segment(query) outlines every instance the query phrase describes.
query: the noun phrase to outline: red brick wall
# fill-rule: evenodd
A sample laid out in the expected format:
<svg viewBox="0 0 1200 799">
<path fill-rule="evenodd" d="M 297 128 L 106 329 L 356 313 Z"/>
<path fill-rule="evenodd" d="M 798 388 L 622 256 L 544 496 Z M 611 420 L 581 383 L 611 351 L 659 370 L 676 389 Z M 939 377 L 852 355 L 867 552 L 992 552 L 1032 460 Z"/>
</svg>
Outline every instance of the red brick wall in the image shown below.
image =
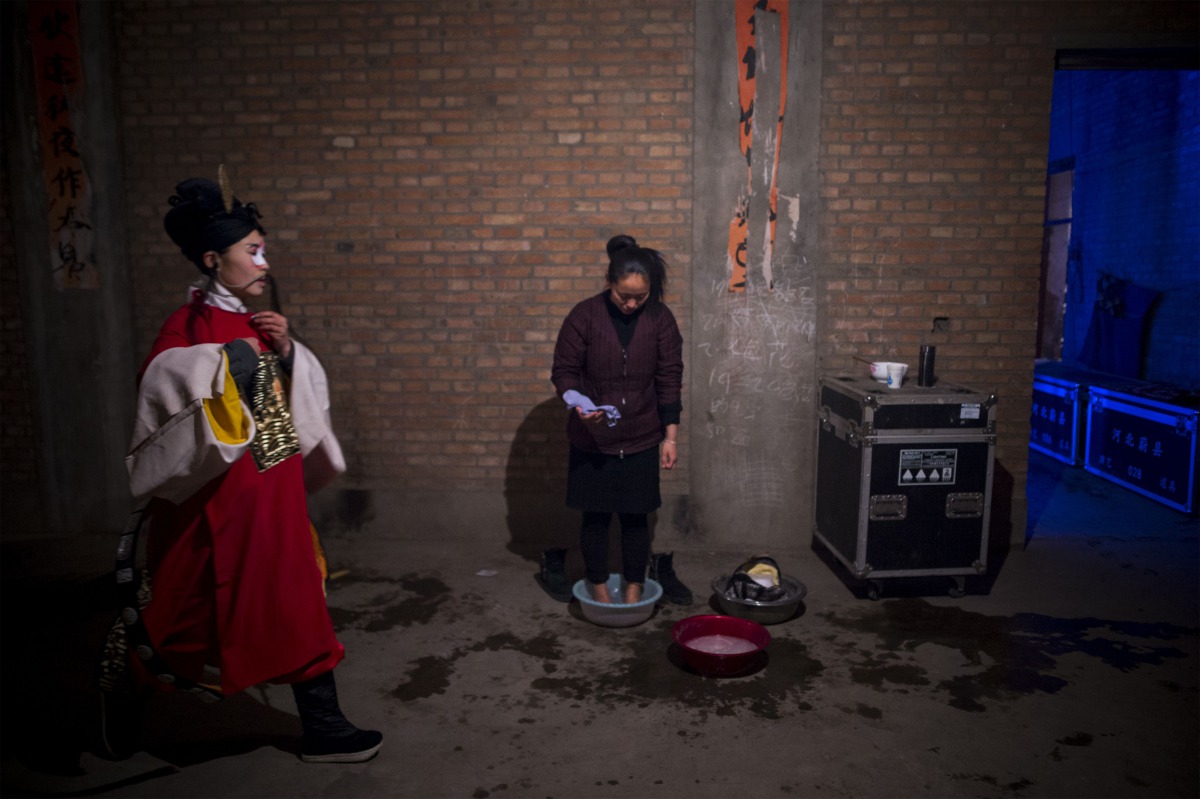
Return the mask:
<svg viewBox="0 0 1200 799">
<path fill-rule="evenodd" d="M 347 485 L 378 488 L 496 490 L 503 484 L 516 429 L 537 405 L 553 398 L 548 369 L 558 325 L 573 304 L 603 287 L 605 240 L 623 231 L 666 253 L 672 268 L 668 301 L 686 326 L 691 203 L 692 4 L 684 1 L 420 2 L 126 3 L 115 9 L 120 65 L 119 91 L 138 295 L 138 340 L 144 350 L 165 314 L 179 303 L 192 272 L 166 239 L 160 221 L 174 182 L 190 175 L 214 175 L 218 163 L 226 163 L 240 197 L 259 203 L 269 235 L 268 256 L 285 292 L 286 309 L 331 373 L 335 420 L 350 462 Z M 686 470 L 669 474 L 667 491 L 686 492 Z M 544 415 L 541 424 L 562 427 L 562 414 Z"/>
<path fill-rule="evenodd" d="M 621 231 L 668 253 L 675 278 L 668 298 L 686 328 L 690 313 L 693 3 L 686 0 L 542 0 L 228 3 L 114 2 L 115 70 L 139 348 L 145 351 L 160 321 L 184 298 L 184 284 L 195 275 L 162 233 L 161 219 L 175 181 L 227 164 L 240 196 L 260 203 L 270 235 L 269 253 L 293 321 L 324 359 L 334 384 L 334 410 L 352 470 L 343 485 L 356 488 L 498 490 L 521 450 L 516 470 L 536 474 L 545 456 L 513 446 L 519 429 L 533 441 L 559 427 L 558 416 L 534 411 L 552 400 L 548 374 L 554 334 L 569 305 L 601 287 L 604 240 Z M 1019 499 L 1023 483 L 1051 84 L 1055 47 L 1142 46 L 1163 32 L 1195 38 L 1195 2 L 831 2 L 824 4 L 819 355 L 822 369 L 854 368 L 852 354 L 913 358 L 922 337 L 938 345 L 941 376 L 995 391 L 1001 398 L 1000 460 Z M 29 425 L 7 385 L 3 470 L 7 494 Z M 20 325 L 6 321 L 2 340 L 5 377 L 19 381 Z M 667 475 L 666 493 L 686 493 L 686 470 Z M 8 321 L 15 293 L 6 264 L 2 303 Z M 928 334 L 935 315 L 950 319 L 946 333 Z"/>
<path fill-rule="evenodd" d="M 1119 37 L 1166 31 L 1186 32 L 1197 6 L 1185 3 L 1043 2 L 908 2 L 875 0 L 826 3 L 821 156 L 823 206 L 820 353 L 822 368 L 860 370 L 852 355 L 915 363 L 921 342 L 936 344 L 939 376 L 996 393 L 1000 397 L 997 459 L 1022 495 L 1026 463 L 1031 376 L 1035 347 L 1045 178 L 1055 50 L 1064 46 L 1121 46 Z M 931 333 L 935 316 L 949 318 L 946 333 Z"/>
</svg>

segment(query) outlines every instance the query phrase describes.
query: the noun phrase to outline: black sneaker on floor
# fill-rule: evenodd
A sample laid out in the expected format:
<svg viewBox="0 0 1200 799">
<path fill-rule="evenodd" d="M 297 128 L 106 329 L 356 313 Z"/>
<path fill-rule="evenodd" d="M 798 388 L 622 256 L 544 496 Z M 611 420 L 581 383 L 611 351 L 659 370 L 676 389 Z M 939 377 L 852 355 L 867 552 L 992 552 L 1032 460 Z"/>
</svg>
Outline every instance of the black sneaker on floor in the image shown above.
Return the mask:
<svg viewBox="0 0 1200 799">
<path fill-rule="evenodd" d="M 316 739 L 305 735 L 302 744 L 301 760 L 309 763 L 357 763 L 369 760 L 377 754 L 381 747 L 383 735 L 379 732 L 370 730 L 356 730 L 349 735 Z"/>
</svg>

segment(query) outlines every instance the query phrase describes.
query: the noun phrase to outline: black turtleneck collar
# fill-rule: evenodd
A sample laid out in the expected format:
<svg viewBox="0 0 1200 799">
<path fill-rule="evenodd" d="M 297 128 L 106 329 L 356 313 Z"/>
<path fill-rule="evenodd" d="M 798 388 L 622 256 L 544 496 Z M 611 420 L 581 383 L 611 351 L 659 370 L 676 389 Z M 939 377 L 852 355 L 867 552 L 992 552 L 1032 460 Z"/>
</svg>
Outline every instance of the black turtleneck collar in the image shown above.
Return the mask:
<svg viewBox="0 0 1200 799">
<path fill-rule="evenodd" d="M 605 304 L 618 336 L 621 346 L 627 348 L 632 339 L 633 334 L 637 321 L 644 311 L 648 303 L 645 303 L 632 313 L 628 314 L 623 313 L 618 306 L 613 303 L 610 292 L 605 292 Z"/>
</svg>

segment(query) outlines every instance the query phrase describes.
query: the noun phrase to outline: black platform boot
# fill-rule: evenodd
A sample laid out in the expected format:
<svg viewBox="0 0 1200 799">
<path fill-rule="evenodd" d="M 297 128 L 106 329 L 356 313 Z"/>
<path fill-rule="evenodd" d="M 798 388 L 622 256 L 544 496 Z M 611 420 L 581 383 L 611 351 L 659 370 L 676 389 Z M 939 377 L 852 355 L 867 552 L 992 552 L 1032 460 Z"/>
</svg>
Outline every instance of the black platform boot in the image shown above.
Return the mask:
<svg viewBox="0 0 1200 799">
<path fill-rule="evenodd" d="M 340 710 L 332 670 L 308 681 L 292 685 L 303 728 L 301 760 L 312 763 L 359 763 L 373 758 L 381 747 L 382 734 L 376 731 L 360 730 L 347 720 Z"/>
<path fill-rule="evenodd" d="M 560 602 L 569 602 L 572 597 L 572 587 L 565 570 L 566 550 L 561 548 L 553 548 L 542 551 L 539 582 L 548 595 Z"/>
<path fill-rule="evenodd" d="M 101 715 L 101 742 L 104 755 L 115 760 L 125 760 L 132 756 L 137 750 L 142 727 L 143 716 L 150 697 L 150 691 L 139 688 L 124 690 L 103 690 L 99 692 Z"/>
<path fill-rule="evenodd" d="M 673 553 L 651 553 L 650 557 L 649 576 L 662 586 L 665 599 L 673 603 L 683 605 L 690 605 L 693 601 L 692 591 L 680 581 L 673 568 Z"/>
</svg>

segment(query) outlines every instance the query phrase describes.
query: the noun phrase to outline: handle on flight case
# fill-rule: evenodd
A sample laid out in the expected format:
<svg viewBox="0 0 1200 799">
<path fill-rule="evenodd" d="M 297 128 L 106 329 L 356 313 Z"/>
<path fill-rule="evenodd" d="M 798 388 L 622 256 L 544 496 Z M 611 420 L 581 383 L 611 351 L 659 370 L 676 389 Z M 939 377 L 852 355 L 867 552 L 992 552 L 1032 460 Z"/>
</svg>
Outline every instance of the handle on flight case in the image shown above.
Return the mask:
<svg viewBox="0 0 1200 799">
<path fill-rule="evenodd" d="M 823 430 L 833 433 L 840 440 L 846 441 L 850 445 L 857 448 L 860 444 L 860 438 L 859 427 L 853 420 L 845 419 L 832 412 L 829 407 L 822 405 L 818 412 L 818 418 Z"/>
<path fill-rule="evenodd" d="M 898 521 L 907 518 L 908 502 L 908 496 L 900 494 L 892 495 L 871 495 L 869 503 L 869 519 L 875 521 Z"/>
<path fill-rule="evenodd" d="M 945 509 L 946 518 L 975 518 L 982 517 L 984 508 L 984 494 L 976 492 L 969 493 L 952 493 L 947 495 Z"/>
</svg>

